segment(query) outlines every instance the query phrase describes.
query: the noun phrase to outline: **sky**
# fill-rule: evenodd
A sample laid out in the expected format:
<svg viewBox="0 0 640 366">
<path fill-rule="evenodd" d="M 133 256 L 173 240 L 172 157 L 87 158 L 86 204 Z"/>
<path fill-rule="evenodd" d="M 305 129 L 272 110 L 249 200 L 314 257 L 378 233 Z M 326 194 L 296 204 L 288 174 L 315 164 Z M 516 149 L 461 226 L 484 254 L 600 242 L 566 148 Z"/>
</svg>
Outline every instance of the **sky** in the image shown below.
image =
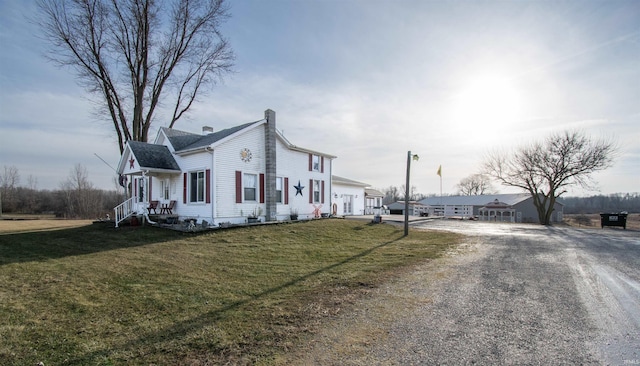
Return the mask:
<svg viewBox="0 0 640 366">
<path fill-rule="evenodd" d="M 567 195 L 578 196 L 640 191 L 640 1 L 527 1 L 245 0 L 230 2 L 231 16 L 222 28 L 236 55 L 235 71 L 200 99 L 174 128 L 199 134 L 205 124 L 218 130 L 262 119 L 267 108 L 276 111 L 278 128 L 295 145 L 337 156 L 333 163 L 333 174 L 365 183 L 380 189 L 405 184 L 407 151 L 420 156 L 411 165 L 411 185 L 424 194 L 454 194 L 461 179 L 478 172 L 489 151 L 508 151 L 566 130 L 580 130 L 595 139 L 614 141 L 619 148 L 613 167 L 593 175 L 593 189 L 570 187 Z M 86 168 L 90 181 L 98 188 L 115 189 L 114 176 L 120 153 L 111 123 L 96 113 L 95 102 L 79 84 L 73 70 L 56 66 L 46 60 L 47 44 L 42 39 L 38 24 L 29 20 L 35 10 L 34 1 L 0 0 L 0 167 L 17 166 L 24 187 L 30 177 L 36 180 L 38 189 L 58 189 L 77 163 Z M 149 136 L 154 137 L 158 128 L 169 124 L 159 115 Z M 517 190 L 495 184 L 501 194 Z M 442 165 L 442 180 L 436 173 Z"/>
</svg>

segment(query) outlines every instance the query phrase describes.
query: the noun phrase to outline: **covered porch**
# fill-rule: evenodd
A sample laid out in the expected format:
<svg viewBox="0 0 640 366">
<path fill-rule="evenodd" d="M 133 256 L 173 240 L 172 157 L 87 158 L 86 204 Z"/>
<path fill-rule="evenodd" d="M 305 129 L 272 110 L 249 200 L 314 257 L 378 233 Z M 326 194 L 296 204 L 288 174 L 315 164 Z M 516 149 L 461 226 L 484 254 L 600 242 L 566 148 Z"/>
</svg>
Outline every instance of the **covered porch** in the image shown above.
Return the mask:
<svg viewBox="0 0 640 366">
<path fill-rule="evenodd" d="M 115 212 L 116 228 L 118 223 L 133 215 L 141 215 L 146 217 L 148 221 L 153 223 L 159 219 L 165 221 L 169 218 L 178 216 L 177 212 L 178 200 L 175 193 L 180 176 L 180 171 L 172 174 L 143 171 L 120 176 L 120 180 L 127 192 L 128 199 L 114 208 Z M 154 186 L 160 186 L 155 189 Z M 157 192 L 153 191 L 157 188 Z"/>
<path fill-rule="evenodd" d="M 155 222 L 150 218 L 149 214 L 171 216 L 176 214 L 178 201 L 177 186 L 180 180 L 181 171 L 173 156 L 166 146 L 133 141 L 128 141 L 118 166 L 119 183 L 127 192 L 128 199 L 114 208 L 116 228 L 120 222 L 134 215 L 142 215 L 150 222 Z"/>
</svg>

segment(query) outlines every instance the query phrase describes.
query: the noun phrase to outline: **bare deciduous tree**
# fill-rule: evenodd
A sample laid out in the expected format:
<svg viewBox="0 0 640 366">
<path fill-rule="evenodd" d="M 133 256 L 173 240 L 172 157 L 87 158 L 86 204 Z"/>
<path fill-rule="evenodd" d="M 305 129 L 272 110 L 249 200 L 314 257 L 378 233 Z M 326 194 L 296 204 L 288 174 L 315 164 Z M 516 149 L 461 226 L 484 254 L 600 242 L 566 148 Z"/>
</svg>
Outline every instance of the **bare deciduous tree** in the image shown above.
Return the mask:
<svg viewBox="0 0 640 366">
<path fill-rule="evenodd" d="M 495 191 L 488 176 L 483 174 L 474 174 L 469 176 L 462 179 L 457 185 L 458 190 L 460 195 L 476 195 L 491 194 L 495 192 Z"/>
<path fill-rule="evenodd" d="M 154 119 L 154 114 L 163 103 L 170 99 L 169 106 L 172 110 L 172 116 L 168 122 L 170 128 L 188 111 L 205 86 L 213 84 L 232 68 L 234 57 L 230 45 L 220 32 L 220 24 L 229 17 L 227 7 L 223 0 L 178 0 L 168 1 L 146 0 L 37 0 L 39 11 L 37 21 L 42 27 L 45 37 L 52 44 L 52 51 L 48 57 L 59 65 L 73 67 L 81 83 L 88 91 L 99 96 L 100 105 L 108 115 L 115 129 L 121 153 L 127 140 L 147 141 L 150 127 Z"/>
<path fill-rule="evenodd" d="M 17 208 L 16 190 L 20 180 L 20 176 L 17 166 L 6 166 L 5 164 L 2 174 L 0 174 L 0 215 L 4 212 L 14 212 Z"/>
<path fill-rule="evenodd" d="M 17 187 L 19 183 L 20 179 L 20 175 L 17 166 L 7 166 L 5 165 L 3 170 L 4 170 L 2 175 L 0 175 L 0 186 L 4 189 L 13 189 Z"/>
<path fill-rule="evenodd" d="M 99 213 L 102 206 L 102 195 L 100 191 L 94 188 L 93 184 L 90 182 L 86 168 L 80 164 L 76 164 L 70 173 L 66 181 L 61 184 L 61 193 L 65 202 L 66 213 L 64 214 L 68 217 L 72 217 L 89 218 L 94 217 Z"/>
<path fill-rule="evenodd" d="M 530 193 L 537 210 L 540 223 L 549 226 L 556 199 L 566 192 L 566 188 L 572 185 L 576 185 L 587 188 L 591 187 L 590 173 L 605 169 L 611 166 L 616 152 L 616 147 L 613 142 L 604 140 L 593 140 L 582 132 L 576 131 L 567 131 L 553 134 L 542 142 L 537 142 L 517 149 L 511 153 L 494 152 L 489 154 L 484 164 L 484 169 L 487 174 L 496 179 L 503 185 L 521 188 Z"/>
<path fill-rule="evenodd" d="M 417 192 L 417 187 L 413 185 L 410 186 L 409 195 L 409 201 L 416 201 L 421 199 L 424 198 L 424 195 Z M 402 192 L 402 195 L 400 197 L 401 201 L 406 199 L 406 188 L 405 184 L 401 185 L 399 193 L 400 192 Z"/>
<path fill-rule="evenodd" d="M 398 187 L 394 186 L 390 186 L 384 190 L 385 196 L 383 199 L 383 204 L 387 205 L 396 202 L 400 199 L 400 193 Z"/>
</svg>

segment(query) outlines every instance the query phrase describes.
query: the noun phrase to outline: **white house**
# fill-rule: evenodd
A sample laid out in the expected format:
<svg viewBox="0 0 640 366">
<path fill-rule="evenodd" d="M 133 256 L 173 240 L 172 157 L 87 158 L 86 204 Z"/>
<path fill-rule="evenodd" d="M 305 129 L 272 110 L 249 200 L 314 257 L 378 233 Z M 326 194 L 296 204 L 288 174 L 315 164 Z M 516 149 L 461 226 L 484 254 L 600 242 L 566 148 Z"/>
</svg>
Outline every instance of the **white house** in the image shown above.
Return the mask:
<svg viewBox="0 0 640 366">
<path fill-rule="evenodd" d="M 300 220 L 329 215 L 332 190 L 331 183 L 332 162 L 335 156 L 295 146 L 288 141 L 276 128 L 275 111 L 266 110 L 264 119 L 215 132 L 209 127 L 204 127 L 202 135 L 161 127 L 154 142 L 148 143 L 128 141 L 117 168 L 122 186 L 132 186 L 130 198 L 116 208 L 116 222 L 134 214 L 142 214 L 148 211 L 148 207 L 157 201 L 156 212 L 215 226 L 224 223 L 238 224 L 245 223 L 254 213 L 262 221 L 276 221 L 289 220 L 290 214 L 298 213 Z"/>
</svg>

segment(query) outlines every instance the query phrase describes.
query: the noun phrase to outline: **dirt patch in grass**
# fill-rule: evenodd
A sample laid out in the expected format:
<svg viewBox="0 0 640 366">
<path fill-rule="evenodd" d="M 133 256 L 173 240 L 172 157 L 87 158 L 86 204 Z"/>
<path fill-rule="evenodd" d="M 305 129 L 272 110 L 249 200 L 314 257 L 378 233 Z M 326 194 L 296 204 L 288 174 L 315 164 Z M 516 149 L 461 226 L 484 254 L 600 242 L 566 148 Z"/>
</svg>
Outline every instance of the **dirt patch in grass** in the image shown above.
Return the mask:
<svg viewBox="0 0 640 366">
<path fill-rule="evenodd" d="M 456 234 L 436 232 L 413 232 L 403 238 L 401 228 L 347 220 L 318 220 L 300 223 L 240 228 L 195 234 L 180 233 L 149 227 L 116 228 L 101 224 L 51 231 L 17 232 L 0 235 L 0 340 L 0 364 L 91 364 L 95 365 L 128 364 L 270 364 L 318 329 L 323 322 L 351 309 L 356 300 L 367 296 L 378 286 L 407 268 L 441 256 L 461 240 Z"/>
</svg>

